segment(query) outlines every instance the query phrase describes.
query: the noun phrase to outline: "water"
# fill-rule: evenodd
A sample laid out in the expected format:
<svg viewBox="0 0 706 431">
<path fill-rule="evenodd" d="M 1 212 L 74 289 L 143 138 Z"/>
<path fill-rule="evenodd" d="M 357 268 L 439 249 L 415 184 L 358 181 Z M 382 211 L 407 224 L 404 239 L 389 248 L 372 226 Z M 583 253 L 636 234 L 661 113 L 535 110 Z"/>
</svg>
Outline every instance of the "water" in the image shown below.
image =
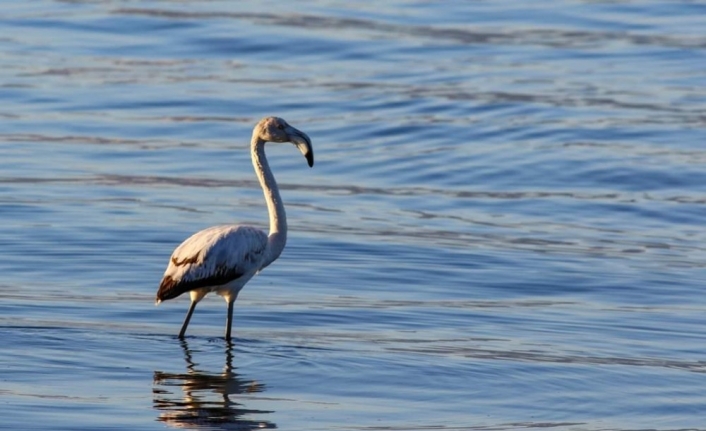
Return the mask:
<svg viewBox="0 0 706 431">
<path fill-rule="evenodd" d="M 106 430 L 178 428 L 208 430 L 275 428 L 291 430 L 706 430 L 705 203 L 706 54 L 705 3 L 696 1 L 372 2 L 87 1 L 4 2 L 0 17 L 0 245 L 0 430 Z M 195 230 L 236 221 L 267 227 L 266 210 L 249 161 L 248 142 L 253 124 L 264 115 L 280 115 L 312 136 L 317 162 L 312 170 L 291 146 L 268 145 L 268 153 L 288 210 L 290 240 L 282 258 L 248 284 L 236 302 L 233 346 L 222 341 L 226 305 L 215 295 L 199 304 L 184 342 L 175 338 L 189 302 L 184 297 L 153 307 L 156 290 L 172 249 Z"/>
</svg>

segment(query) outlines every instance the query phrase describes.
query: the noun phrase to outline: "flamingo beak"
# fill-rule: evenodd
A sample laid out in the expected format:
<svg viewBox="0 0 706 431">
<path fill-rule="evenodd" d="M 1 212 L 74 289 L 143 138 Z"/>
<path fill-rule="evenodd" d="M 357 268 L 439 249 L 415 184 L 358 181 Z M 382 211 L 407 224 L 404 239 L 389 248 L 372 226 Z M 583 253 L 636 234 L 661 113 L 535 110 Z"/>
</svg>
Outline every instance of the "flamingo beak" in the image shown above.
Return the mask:
<svg viewBox="0 0 706 431">
<path fill-rule="evenodd" d="M 314 155 L 312 146 L 311 141 L 307 134 L 291 126 L 288 126 L 286 131 L 290 141 L 296 146 L 306 159 L 309 167 L 312 167 L 314 163 Z"/>
</svg>

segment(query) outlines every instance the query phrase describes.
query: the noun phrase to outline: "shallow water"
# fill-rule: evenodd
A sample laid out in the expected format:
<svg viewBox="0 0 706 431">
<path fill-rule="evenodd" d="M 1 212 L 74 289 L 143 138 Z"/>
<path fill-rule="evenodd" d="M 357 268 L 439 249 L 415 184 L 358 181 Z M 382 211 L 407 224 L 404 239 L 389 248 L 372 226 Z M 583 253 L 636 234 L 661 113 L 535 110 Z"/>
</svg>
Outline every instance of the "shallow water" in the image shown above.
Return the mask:
<svg viewBox="0 0 706 431">
<path fill-rule="evenodd" d="M 706 430 L 706 382 L 705 215 L 706 34 L 702 1 L 443 2 L 398 1 L 370 4 L 333 2 L 119 1 L 8 1 L 0 14 L 0 144 L 0 339 L 0 429 L 107 430 L 141 429 L 444 430 Z M 281 115 L 313 138 L 317 164 L 311 170 L 296 149 L 269 144 L 268 153 L 288 210 L 289 244 L 280 259 L 245 287 L 236 304 L 233 345 L 222 340 L 226 304 L 215 295 L 200 302 L 184 342 L 175 338 L 189 302 L 185 297 L 153 307 L 154 295 L 172 249 L 194 231 L 227 221 L 267 226 L 266 209 L 249 160 L 248 141 L 253 124 L 264 115 Z"/>
</svg>

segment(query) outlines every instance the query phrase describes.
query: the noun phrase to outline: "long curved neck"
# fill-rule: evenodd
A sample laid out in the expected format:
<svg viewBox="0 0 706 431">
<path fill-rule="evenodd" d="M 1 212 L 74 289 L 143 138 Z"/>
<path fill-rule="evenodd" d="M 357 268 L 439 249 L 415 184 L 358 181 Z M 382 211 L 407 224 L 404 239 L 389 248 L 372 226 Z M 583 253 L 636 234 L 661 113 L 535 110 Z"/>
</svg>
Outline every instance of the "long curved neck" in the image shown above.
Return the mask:
<svg viewBox="0 0 706 431">
<path fill-rule="evenodd" d="M 267 248 L 262 266 L 263 269 L 278 258 L 285 246 L 287 238 L 287 225 L 285 209 L 281 198 L 277 184 L 269 166 L 264 149 L 266 143 L 259 138 L 257 133 L 253 133 L 251 144 L 251 153 L 253 165 L 263 191 L 268 210 L 270 223 Z"/>
</svg>

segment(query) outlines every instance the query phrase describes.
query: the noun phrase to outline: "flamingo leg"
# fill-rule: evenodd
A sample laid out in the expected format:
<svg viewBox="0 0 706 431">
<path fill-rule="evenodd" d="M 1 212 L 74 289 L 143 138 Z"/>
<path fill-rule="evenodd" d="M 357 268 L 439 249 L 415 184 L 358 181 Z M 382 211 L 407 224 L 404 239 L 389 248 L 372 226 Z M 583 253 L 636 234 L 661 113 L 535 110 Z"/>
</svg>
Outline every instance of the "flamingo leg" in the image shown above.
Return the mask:
<svg viewBox="0 0 706 431">
<path fill-rule="evenodd" d="M 178 338 L 183 339 L 184 339 L 185 333 L 196 305 L 198 301 L 192 301 L 184 321 L 182 327 L 178 336 Z"/>
<path fill-rule="evenodd" d="M 227 341 L 231 341 L 231 331 L 232 321 L 233 307 L 234 301 L 229 301 L 228 304 L 227 319 L 225 331 L 225 340 Z"/>
<path fill-rule="evenodd" d="M 225 340 L 229 342 L 231 341 L 231 331 L 232 323 L 233 307 L 235 300 L 235 298 L 234 298 L 228 302 L 227 319 L 225 331 Z"/>
</svg>

